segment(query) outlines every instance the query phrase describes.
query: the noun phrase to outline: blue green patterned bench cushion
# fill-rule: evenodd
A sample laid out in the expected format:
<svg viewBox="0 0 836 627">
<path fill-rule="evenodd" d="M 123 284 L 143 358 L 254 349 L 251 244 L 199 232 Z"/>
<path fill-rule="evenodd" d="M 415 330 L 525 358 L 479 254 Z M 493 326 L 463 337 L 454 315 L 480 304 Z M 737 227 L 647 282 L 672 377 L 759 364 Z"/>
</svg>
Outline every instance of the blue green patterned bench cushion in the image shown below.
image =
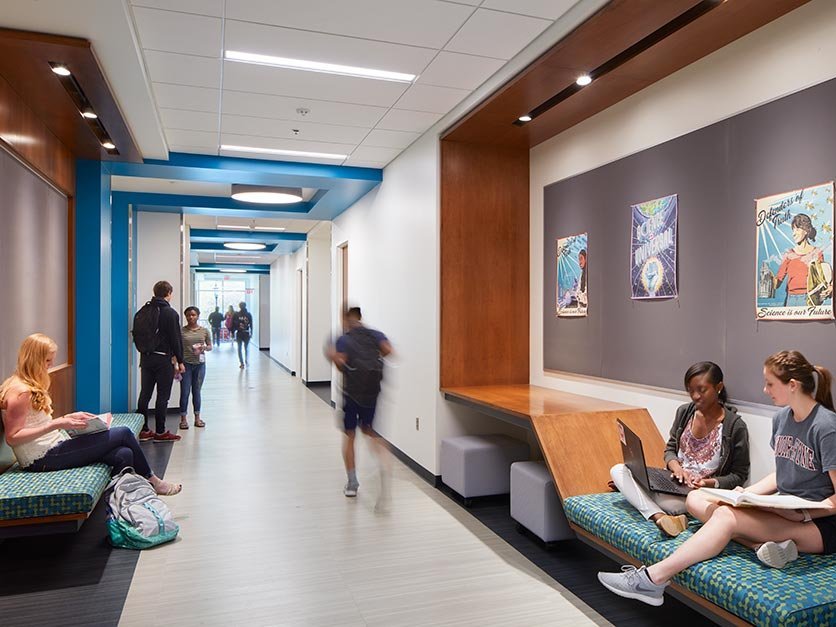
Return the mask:
<svg viewBox="0 0 836 627">
<path fill-rule="evenodd" d="M 677 583 L 749 622 L 758 625 L 780 626 L 789 625 L 836 625 L 836 557 L 803 555 L 780 571 L 760 564 L 752 550 L 733 542 L 720 555 L 713 559 L 692 566 L 674 578 Z M 674 540 L 656 543 L 650 546 L 644 559 L 645 563 L 653 563 L 665 558 L 693 534 L 696 528 L 684 533 Z"/>
<path fill-rule="evenodd" d="M 803 556 L 780 571 L 762 565 L 752 551 L 732 542 L 720 556 L 688 568 L 674 579 L 677 583 L 754 625 L 836 625 L 836 556 Z M 699 523 L 693 521 L 688 530 L 675 539 L 666 538 L 649 523 L 617 492 L 568 497 L 563 504 L 567 518 L 595 536 L 646 564 L 655 563 L 668 556 L 697 530 Z"/>
<path fill-rule="evenodd" d="M 111 468 L 103 463 L 89 466 L 61 471 L 37 473 L 23 471 L 16 464 L 0 476 L 0 520 L 5 520 L 85 513 L 90 512 L 100 497 L 110 479 Z M 144 423 L 142 416 L 137 414 L 114 414 L 112 426 L 128 426 L 137 434 Z"/>
</svg>

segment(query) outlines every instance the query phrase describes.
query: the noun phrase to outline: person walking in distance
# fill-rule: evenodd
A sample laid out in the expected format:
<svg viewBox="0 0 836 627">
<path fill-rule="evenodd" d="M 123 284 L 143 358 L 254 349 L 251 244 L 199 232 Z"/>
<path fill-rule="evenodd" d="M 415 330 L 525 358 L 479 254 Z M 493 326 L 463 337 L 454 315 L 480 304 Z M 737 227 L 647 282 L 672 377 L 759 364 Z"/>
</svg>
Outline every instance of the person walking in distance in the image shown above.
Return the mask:
<svg viewBox="0 0 836 627">
<path fill-rule="evenodd" d="M 373 422 L 383 374 L 383 357 L 392 354 L 392 345 L 382 332 L 366 327 L 362 324 L 362 315 L 359 307 L 352 307 L 344 315 L 344 326 L 345 332 L 328 351 L 329 358 L 344 375 L 344 434 L 343 455 L 347 476 L 344 492 L 345 497 L 356 497 L 359 485 L 355 464 L 355 435 L 358 424 L 364 434 L 371 439 L 372 447 L 381 465 L 381 499 L 386 499 L 385 447 L 381 438 L 373 429 Z"/>
<path fill-rule="evenodd" d="M 154 286 L 153 291 L 154 297 L 139 310 L 134 318 L 133 331 L 134 342 L 140 353 L 141 389 L 138 404 L 139 413 L 143 414 L 145 422 L 139 437 L 140 441 L 152 440 L 156 443 L 176 442 L 181 437 L 166 430 L 165 423 L 166 413 L 176 370 L 181 373 L 185 371 L 179 315 L 170 305 L 173 293 L 172 285 L 166 281 L 159 281 Z M 155 420 L 155 431 L 149 430 L 148 415 L 148 404 L 156 387 Z"/>
<path fill-rule="evenodd" d="M 242 370 L 248 363 L 248 348 L 253 324 L 253 320 L 252 316 L 246 307 L 246 302 L 239 302 L 239 311 L 234 314 L 232 320 L 232 329 L 235 335 L 238 350 L 239 366 Z M 242 343 L 244 349 L 242 355 Z"/>
<path fill-rule="evenodd" d="M 212 344 L 216 346 L 220 344 L 220 338 L 221 326 L 224 320 L 224 315 L 220 313 L 220 308 L 216 306 L 213 312 L 209 314 L 208 319 L 212 333 Z"/>
</svg>

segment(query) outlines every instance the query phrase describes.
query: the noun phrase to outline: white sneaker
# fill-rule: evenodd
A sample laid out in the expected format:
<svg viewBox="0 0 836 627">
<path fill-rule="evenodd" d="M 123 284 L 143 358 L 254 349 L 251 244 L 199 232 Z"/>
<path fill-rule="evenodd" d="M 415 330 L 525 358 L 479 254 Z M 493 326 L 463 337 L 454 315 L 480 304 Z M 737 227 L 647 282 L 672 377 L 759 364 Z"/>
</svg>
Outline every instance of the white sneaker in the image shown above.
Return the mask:
<svg viewBox="0 0 836 627">
<path fill-rule="evenodd" d="M 653 606 L 661 606 L 664 601 L 664 590 L 668 583 L 659 585 L 652 582 L 647 574 L 646 567 L 642 566 L 638 569 L 631 565 L 624 565 L 621 573 L 598 573 L 598 579 L 607 589 L 616 594 L 623 597 L 638 600 Z"/>
<path fill-rule="evenodd" d="M 357 492 L 358 486 L 347 483 L 344 489 L 344 495 L 347 497 L 357 497 Z"/>
<path fill-rule="evenodd" d="M 758 549 L 756 553 L 759 560 L 764 564 L 770 567 L 780 569 L 784 567 L 790 562 L 798 559 L 798 552 L 796 544 L 792 539 L 777 543 L 771 541 L 763 543 Z"/>
</svg>

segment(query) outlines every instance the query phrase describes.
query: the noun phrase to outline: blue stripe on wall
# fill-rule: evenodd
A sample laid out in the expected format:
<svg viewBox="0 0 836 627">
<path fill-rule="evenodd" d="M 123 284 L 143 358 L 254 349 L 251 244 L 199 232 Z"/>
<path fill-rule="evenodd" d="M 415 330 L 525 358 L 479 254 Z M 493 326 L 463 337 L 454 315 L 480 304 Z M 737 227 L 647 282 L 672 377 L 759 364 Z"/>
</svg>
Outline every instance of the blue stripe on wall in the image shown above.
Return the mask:
<svg viewBox="0 0 836 627">
<path fill-rule="evenodd" d="M 129 330 L 132 320 L 129 293 L 129 235 L 130 223 L 129 219 L 130 205 L 123 199 L 119 201 L 118 194 L 113 194 L 111 235 L 112 247 L 111 298 L 112 338 L 111 349 L 111 412 L 129 412 L 129 375 L 128 371 L 131 347 Z"/>
</svg>

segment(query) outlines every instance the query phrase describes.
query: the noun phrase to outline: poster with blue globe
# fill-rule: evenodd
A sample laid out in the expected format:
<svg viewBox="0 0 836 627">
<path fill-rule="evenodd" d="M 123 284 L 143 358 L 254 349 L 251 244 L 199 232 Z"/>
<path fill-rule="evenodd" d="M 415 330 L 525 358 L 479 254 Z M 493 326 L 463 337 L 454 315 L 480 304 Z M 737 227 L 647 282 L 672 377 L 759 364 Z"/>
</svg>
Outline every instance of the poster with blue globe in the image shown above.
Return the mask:
<svg viewBox="0 0 836 627">
<path fill-rule="evenodd" d="M 677 297 L 677 229 L 678 197 L 676 194 L 632 205 L 631 256 L 631 282 L 633 299 L 664 299 Z"/>
<path fill-rule="evenodd" d="M 757 199 L 755 216 L 757 239 L 756 278 L 756 320 L 816 320 L 833 318 L 833 209 L 834 183 L 832 182 Z"/>
<path fill-rule="evenodd" d="M 588 233 L 584 233 L 557 239 L 557 266 L 556 313 L 558 317 L 582 317 L 587 315 L 588 301 L 587 295 L 588 291 L 587 279 L 588 269 Z"/>
</svg>

